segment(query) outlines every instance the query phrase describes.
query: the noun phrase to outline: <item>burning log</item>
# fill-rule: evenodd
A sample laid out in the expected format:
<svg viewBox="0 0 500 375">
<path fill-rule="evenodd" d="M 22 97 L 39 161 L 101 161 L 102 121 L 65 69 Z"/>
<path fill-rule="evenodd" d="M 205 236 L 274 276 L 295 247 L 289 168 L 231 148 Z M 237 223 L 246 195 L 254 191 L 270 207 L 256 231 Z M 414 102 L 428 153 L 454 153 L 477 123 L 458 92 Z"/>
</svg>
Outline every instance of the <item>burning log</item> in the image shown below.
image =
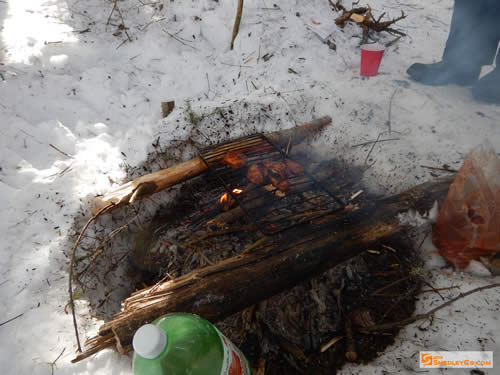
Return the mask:
<svg viewBox="0 0 500 375">
<path fill-rule="evenodd" d="M 282 233 L 275 240 L 268 238 L 250 252 L 230 258 L 212 266 L 195 270 L 176 279 L 136 292 L 123 302 L 123 311 L 99 328 L 98 336 L 87 341 L 87 349 L 72 361 L 79 361 L 105 348 L 110 346 L 110 335 L 114 335 L 117 349 L 121 352 L 128 352 L 133 335 L 137 328 L 166 313 L 179 311 L 196 313 L 214 322 L 292 287 L 372 247 L 374 243 L 388 238 L 406 229 L 399 223 L 398 215 L 410 209 L 416 209 L 421 212 L 430 209 L 435 201 L 444 199 L 453 177 L 425 183 L 400 194 L 369 203 L 355 211 L 340 212 L 331 221 L 320 224 L 309 223 Z"/>
<path fill-rule="evenodd" d="M 93 210 L 94 214 L 107 206 L 111 209 L 134 202 L 145 197 L 158 192 L 194 177 L 198 176 L 207 170 L 207 166 L 200 157 L 179 164 L 173 167 L 142 176 L 125 184 L 97 199 Z M 310 136 L 316 134 L 326 126 L 331 123 L 331 118 L 326 116 L 294 128 L 270 133 L 265 136 L 273 142 L 273 143 L 285 148 L 287 145 L 300 143 Z"/>
</svg>

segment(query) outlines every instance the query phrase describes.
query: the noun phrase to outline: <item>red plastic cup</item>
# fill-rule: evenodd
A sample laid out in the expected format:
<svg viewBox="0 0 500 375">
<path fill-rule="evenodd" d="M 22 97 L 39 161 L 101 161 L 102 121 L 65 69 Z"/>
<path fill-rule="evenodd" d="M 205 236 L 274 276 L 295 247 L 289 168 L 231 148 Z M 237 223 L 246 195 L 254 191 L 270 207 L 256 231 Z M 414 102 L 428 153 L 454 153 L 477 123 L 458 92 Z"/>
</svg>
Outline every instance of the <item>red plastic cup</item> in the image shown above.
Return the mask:
<svg viewBox="0 0 500 375">
<path fill-rule="evenodd" d="M 382 45 L 378 44 L 366 44 L 361 47 L 361 75 L 368 77 L 377 75 L 379 68 L 385 49 Z"/>
</svg>

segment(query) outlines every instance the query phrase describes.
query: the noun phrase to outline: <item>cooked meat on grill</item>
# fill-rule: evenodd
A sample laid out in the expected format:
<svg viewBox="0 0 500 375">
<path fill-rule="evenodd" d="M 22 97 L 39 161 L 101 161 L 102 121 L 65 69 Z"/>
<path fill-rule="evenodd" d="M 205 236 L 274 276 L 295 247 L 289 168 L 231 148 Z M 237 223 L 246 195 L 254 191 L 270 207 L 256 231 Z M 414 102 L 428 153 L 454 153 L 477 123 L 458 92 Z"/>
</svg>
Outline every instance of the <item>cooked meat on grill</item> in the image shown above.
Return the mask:
<svg viewBox="0 0 500 375">
<path fill-rule="evenodd" d="M 271 175 L 272 174 L 281 176 L 281 179 L 285 179 L 287 176 L 287 166 L 284 162 L 280 161 L 275 161 L 277 162 L 263 162 L 264 167 L 268 168 Z"/>
<path fill-rule="evenodd" d="M 283 192 L 287 192 L 290 188 L 290 184 L 286 177 L 284 178 L 286 179 L 281 179 L 274 174 L 270 174 L 269 177 L 269 179 L 273 186 L 274 186 L 278 189 Z"/>
<path fill-rule="evenodd" d="M 261 185 L 265 184 L 265 178 L 267 174 L 267 169 L 266 169 L 262 166 L 258 164 L 253 164 L 248 168 L 247 175 L 248 180 L 252 183 L 256 185 Z"/>
<path fill-rule="evenodd" d="M 285 192 L 289 191 L 290 187 L 290 182 L 287 180 L 283 180 L 278 182 L 277 187 L 280 191 Z"/>
<path fill-rule="evenodd" d="M 299 164 L 289 159 L 287 159 L 286 162 L 287 167 L 289 171 L 293 174 L 298 176 L 304 174 L 304 168 Z"/>
<path fill-rule="evenodd" d="M 236 169 L 241 168 L 247 165 L 248 161 L 248 160 L 247 156 L 242 153 L 237 152 L 233 151 L 231 151 L 224 154 L 223 163 L 227 165 L 232 168 Z"/>
</svg>

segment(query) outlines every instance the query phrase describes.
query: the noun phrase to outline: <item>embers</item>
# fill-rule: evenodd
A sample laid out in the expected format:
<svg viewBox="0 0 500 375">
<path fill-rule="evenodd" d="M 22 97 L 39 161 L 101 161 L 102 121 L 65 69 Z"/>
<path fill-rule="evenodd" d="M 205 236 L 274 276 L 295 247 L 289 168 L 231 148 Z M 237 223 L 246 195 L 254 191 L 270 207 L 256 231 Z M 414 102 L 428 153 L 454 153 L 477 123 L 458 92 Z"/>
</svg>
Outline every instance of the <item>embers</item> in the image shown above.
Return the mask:
<svg viewBox="0 0 500 375">
<path fill-rule="evenodd" d="M 226 191 L 219 199 L 219 203 L 224 210 L 228 211 L 238 204 L 247 216 L 263 234 L 274 234 L 296 225 L 318 218 L 344 208 L 344 203 L 310 175 L 303 166 L 291 159 L 262 135 L 254 135 L 241 140 L 218 147 L 216 152 L 207 151 L 200 155 L 211 171 L 217 178 Z"/>
</svg>

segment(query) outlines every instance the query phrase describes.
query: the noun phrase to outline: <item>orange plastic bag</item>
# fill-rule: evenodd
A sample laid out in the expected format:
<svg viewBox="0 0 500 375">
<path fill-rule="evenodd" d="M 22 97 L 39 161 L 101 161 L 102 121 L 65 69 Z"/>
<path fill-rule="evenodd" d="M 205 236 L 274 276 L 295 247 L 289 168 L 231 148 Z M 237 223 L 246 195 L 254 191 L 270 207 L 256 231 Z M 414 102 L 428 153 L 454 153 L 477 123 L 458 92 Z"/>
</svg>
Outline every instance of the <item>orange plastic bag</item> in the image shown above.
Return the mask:
<svg viewBox="0 0 500 375">
<path fill-rule="evenodd" d="M 478 260 L 480 256 L 492 255 L 500 251 L 500 161 L 492 147 L 480 146 L 468 154 L 454 181 L 450 187 L 446 200 L 440 210 L 437 220 L 433 226 L 433 242 L 438 248 L 440 254 L 450 262 L 464 269 L 472 259 Z"/>
</svg>

